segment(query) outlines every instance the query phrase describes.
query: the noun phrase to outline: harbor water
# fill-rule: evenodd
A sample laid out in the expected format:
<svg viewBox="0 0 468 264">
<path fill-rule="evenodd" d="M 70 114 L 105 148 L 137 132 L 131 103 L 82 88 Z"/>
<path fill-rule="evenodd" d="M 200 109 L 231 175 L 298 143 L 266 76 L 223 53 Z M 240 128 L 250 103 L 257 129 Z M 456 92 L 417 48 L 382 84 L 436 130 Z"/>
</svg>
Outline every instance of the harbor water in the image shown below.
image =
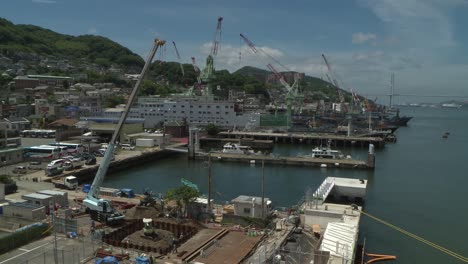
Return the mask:
<svg viewBox="0 0 468 264">
<path fill-rule="evenodd" d="M 277 205 L 286 207 L 296 204 L 304 195 L 308 188 L 315 190 L 327 176 L 359 178 L 368 179 L 368 190 L 364 209 L 369 213 L 424 238 L 454 251 L 464 256 L 468 256 L 468 248 L 465 237 L 468 233 L 467 187 L 468 183 L 468 109 L 403 108 L 400 114 L 414 116 L 407 127 L 400 128 L 396 133 L 399 141 L 395 144 L 387 144 L 384 149 L 377 150 L 375 171 L 303 167 L 292 167 L 269 165 L 265 167 L 265 195 Z M 184 178 L 198 185 L 202 193 L 207 193 L 207 162 L 199 161 L 188 161 L 184 155 L 167 158 L 107 176 L 105 187 L 124 188 L 132 188 L 137 192 L 142 192 L 147 188 L 155 193 L 163 193 L 167 190 L 181 185 L 181 179 Z M 363 216 L 360 231 L 361 239 L 366 239 L 366 244 L 370 253 L 397 255 L 398 259 L 391 263 L 463 263 L 458 260 Z M 213 198 L 218 202 L 230 201 L 239 194 L 261 196 L 261 164 L 235 163 L 214 161 L 212 165 Z M 281 155 L 309 154 L 313 145 L 276 145 L 273 153 Z M 367 159 L 367 149 L 356 148 L 341 150 L 356 159 Z M 446 132 L 451 133 L 446 140 L 441 137 Z"/>
</svg>

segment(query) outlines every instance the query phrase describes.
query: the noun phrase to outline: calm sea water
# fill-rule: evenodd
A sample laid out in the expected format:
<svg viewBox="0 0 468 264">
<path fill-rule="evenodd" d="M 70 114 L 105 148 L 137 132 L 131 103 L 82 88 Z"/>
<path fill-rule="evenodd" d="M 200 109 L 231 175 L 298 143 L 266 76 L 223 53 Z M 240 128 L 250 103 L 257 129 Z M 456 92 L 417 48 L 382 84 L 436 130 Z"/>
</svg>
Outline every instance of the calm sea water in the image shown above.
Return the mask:
<svg viewBox="0 0 468 264">
<path fill-rule="evenodd" d="M 365 211 L 465 256 L 468 256 L 468 244 L 465 239 L 468 234 L 468 191 L 468 110 L 460 109 L 404 108 L 401 113 L 414 116 L 408 127 L 400 128 L 396 133 L 399 141 L 395 144 L 389 144 L 383 149 L 377 151 L 376 166 L 375 171 L 326 169 L 303 167 L 268 166 L 265 169 L 265 194 L 278 206 L 289 206 L 296 203 L 304 194 L 308 188 L 315 189 L 328 176 L 360 178 L 369 179 Z M 140 193 L 147 187 L 156 193 L 164 193 L 167 189 L 179 186 L 182 177 L 196 183 L 203 192 L 207 193 L 207 177 L 208 171 L 202 161 L 189 161 L 183 156 L 166 159 L 111 175 L 105 181 L 105 186 L 119 188 L 129 187 Z M 363 216 L 361 224 L 361 236 L 366 238 L 369 253 L 376 253 L 397 255 L 398 260 L 392 263 L 462 263 L 454 259 Z M 253 165 L 242 163 L 215 162 L 212 167 L 214 198 L 219 202 L 231 200 L 240 194 L 261 196 L 261 164 Z M 273 152 L 284 155 L 306 154 L 311 151 L 312 145 L 277 145 Z M 366 159 L 367 149 L 343 149 L 344 154 L 350 154 L 355 158 Z M 449 138 L 443 140 L 441 136 L 445 132 L 450 132 Z"/>
</svg>

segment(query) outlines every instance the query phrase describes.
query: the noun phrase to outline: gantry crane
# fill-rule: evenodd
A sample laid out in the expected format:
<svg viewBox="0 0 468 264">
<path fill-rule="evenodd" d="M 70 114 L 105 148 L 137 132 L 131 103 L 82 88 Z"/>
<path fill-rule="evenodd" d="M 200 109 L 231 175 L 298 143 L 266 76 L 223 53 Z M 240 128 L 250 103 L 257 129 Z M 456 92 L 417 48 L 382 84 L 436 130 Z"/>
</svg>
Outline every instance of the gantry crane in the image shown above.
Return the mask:
<svg viewBox="0 0 468 264">
<path fill-rule="evenodd" d="M 100 189 L 103 182 L 112 159 L 119 135 L 131 108 L 133 101 L 134 101 L 141 83 L 144 78 L 144 76 L 150 66 L 155 54 L 159 48 L 165 44 L 164 40 L 155 39 L 154 44 L 148 56 L 144 66 L 134 87 L 130 95 L 127 103 L 114 131 L 104 156 L 101 162 L 90 189 L 83 202 L 83 203 L 91 215 L 92 219 L 110 224 L 123 219 L 124 215 L 116 210 L 112 205 L 111 201 L 99 197 Z"/>
</svg>

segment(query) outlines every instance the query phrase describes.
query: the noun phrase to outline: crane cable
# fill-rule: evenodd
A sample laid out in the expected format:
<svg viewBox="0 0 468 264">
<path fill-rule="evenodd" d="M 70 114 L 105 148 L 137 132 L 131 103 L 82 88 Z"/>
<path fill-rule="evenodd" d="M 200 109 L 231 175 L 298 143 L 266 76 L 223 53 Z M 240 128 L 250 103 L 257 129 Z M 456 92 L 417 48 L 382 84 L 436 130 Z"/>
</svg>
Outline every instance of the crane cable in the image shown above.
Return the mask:
<svg viewBox="0 0 468 264">
<path fill-rule="evenodd" d="M 419 241 L 438 250 L 459 260 L 463 262 L 468 263 L 468 258 L 461 255 L 455 252 L 441 246 L 427 240 L 414 234 L 396 226 L 379 218 L 372 215 L 361 210 L 357 210 L 358 211 L 363 214 L 374 220 L 387 226 L 399 232 Z M 357 207 L 353 207 L 353 210 L 356 210 Z"/>
</svg>

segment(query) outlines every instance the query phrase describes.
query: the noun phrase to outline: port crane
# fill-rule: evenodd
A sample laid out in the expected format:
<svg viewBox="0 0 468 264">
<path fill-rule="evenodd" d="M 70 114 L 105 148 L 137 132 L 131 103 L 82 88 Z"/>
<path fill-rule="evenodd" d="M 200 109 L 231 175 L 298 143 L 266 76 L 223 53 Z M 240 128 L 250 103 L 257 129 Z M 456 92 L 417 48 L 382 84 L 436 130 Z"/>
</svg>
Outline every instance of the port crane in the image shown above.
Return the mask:
<svg viewBox="0 0 468 264">
<path fill-rule="evenodd" d="M 214 57 L 216 57 L 220 48 L 221 37 L 222 33 L 222 25 L 223 17 L 218 17 L 217 22 L 217 26 L 215 31 L 213 40 L 210 53 L 207 57 L 205 67 L 201 72 L 200 77 L 202 81 L 206 84 L 204 88 L 204 95 L 208 97 L 212 97 L 213 95 L 212 90 L 213 92 L 213 81 L 216 77 L 215 74 L 214 61 Z"/>
<path fill-rule="evenodd" d="M 330 64 L 325 55 L 326 54 L 322 54 L 322 57 L 325 63 L 329 73 L 327 76 L 328 79 L 331 84 L 335 85 L 339 98 L 340 103 L 343 107 L 345 111 L 346 113 L 347 111 L 347 109 L 344 103 L 345 103 L 344 95 L 343 94 L 340 86 L 338 82 L 335 77 L 335 75 Z"/>
<path fill-rule="evenodd" d="M 155 39 L 153 46 L 148 56 L 144 66 L 134 87 L 130 95 L 127 103 L 114 131 L 102 161 L 95 176 L 90 189 L 83 202 L 86 210 L 90 212 L 92 219 L 110 224 L 114 223 L 124 218 L 124 215 L 116 210 L 112 205 L 111 201 L 99 197 L 100 188 L 104 180 L 112 158 L 114 154 L 114 150 L 116 146 L 118 137 L 128 115 L 133 102 L 138 92 L 141 83 L 144 78 L 144 76 L 150 66 L 155 54 L 159 48 L 165 44 L 164 40 Z"/>
<path fill-rule="evenodd" d="M 181 59 L 181 57 L 176 45 L 175 41 L 172 41 L 172 43 L 174 47 L 175 53 L 179 63 L 182 74 L 182 76 L 185 76 L 185 74 L 183 66 Z"/>
<path fill-rule="evenodd" d="M 288 126 L 290 126 L 290 118 L 293 112 L 293 106 L 295 106 L 294 111 L 300 113 L 304 97 L 302 93 L 299 88 L 299 75 L 295 74 L 294 79 L 295 81 L 292 86 L 285 80 L 282 74 L 278 71 L 276 69 L 271 63 L 267 62 L 267 67 L 275 76 L 283 86 L 286 90 L 286 94 L 285 99 L 287 108 L 288 122 Z M 240 34 L 241 39 L 249 46 L 253 53 L 258 55 L 259 52 L 261 52 L 269 58 L 281 66 L 287 69 L 287 68 L 272 56 L 267 53 L 261 49 L 256 47 L 244 34 Z"/>
</svg>

